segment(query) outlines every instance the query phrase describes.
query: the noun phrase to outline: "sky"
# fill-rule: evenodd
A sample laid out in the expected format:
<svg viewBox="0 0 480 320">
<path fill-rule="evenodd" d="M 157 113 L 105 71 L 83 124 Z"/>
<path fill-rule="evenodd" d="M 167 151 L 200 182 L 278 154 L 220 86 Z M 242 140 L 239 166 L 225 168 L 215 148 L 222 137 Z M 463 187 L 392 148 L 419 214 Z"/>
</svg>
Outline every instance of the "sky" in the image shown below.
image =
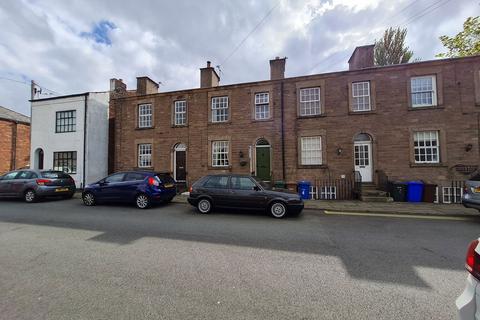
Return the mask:
<svg viewBox="0 0 480 320">
<path fill-rule="evenodd" d="M 199 88 L 199 68 L 205 67 L 207 59 L 220 68 L 221 85 L 269 79 L 269 59 L 287 56 L 286 76 L 289 77 L 348 69 L 347 61 L 356 46 L 373 44 L 389 26 L 408 28 L 407 44 L 414 53 L 414 57 L 425 61 L 435 59 L 435 55 L 446 51 L 438 38 L 442 35 L 454 35 L 462 30 L 462 25 L 466 17 L 480 15 L 480 0 L 233 0 L 181 0 L 171 1 L 83 0 L 75 1 L 1 0 L 0 6 L 0 105 L 27 115 L 30 113 L 30 81 L 34 80 L 42 89 L 41 97 L 109 90 L 109 78 L 122 78 L 130 89 L 135 89 L 137 76 L 148 76 L 161 84 L 159 91 Z"/>
</svg>

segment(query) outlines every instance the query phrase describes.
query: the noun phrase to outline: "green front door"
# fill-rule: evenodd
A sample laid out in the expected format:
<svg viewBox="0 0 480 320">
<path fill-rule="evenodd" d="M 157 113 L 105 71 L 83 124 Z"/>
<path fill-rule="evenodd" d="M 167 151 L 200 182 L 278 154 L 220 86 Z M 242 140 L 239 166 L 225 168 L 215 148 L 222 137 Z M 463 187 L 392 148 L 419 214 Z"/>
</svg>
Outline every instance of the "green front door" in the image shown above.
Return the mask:
<svg viewBox="0 0 480 320">
<path fill-rule="evenodd" d="M 269 146 L 267 147 L 256 147 L 256 176 L 262 180 L 265 181 L 270 181 L 270 148 Z"/>
</svg>

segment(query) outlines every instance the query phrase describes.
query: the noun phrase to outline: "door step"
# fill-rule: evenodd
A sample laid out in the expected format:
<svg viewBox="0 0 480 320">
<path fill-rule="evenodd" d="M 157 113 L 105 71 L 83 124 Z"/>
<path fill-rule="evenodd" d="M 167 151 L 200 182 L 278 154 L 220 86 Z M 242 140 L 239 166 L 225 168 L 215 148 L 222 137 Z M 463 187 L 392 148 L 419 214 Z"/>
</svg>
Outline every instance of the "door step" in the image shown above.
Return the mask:
<svg viewBox="0 0 480 320">
<path fill-rule="evenodd" d="M 382 196 L 369 196 L 361 195 L 360 200 L 366 202 L 393 202 L 393 198 L 392 197 Z"/>
</svg>

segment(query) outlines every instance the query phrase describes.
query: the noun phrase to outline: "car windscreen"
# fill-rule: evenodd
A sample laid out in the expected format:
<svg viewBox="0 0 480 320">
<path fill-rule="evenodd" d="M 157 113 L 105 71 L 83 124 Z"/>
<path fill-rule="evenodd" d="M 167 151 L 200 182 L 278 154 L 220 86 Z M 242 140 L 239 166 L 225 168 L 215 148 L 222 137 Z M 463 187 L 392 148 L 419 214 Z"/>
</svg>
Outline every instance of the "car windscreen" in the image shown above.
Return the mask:
<svg viewBox="0 0 480 320">
<path fill-rule="evenodd" d="M 172 183 L 176 182 L 174 180 L 169 174 L 158 173 L 154 175 L 159 181 L 159 182 L 164 184 L 168 183 Z"/>
<path fill-rule="evenodd" d="M 71 177 L 67 174 L 63 172 L 55 171 L 47 171 L 45 172 L 41 172 L 41 176 L 44 178 L 57 179 L 67 179 Z"/>
</svg>

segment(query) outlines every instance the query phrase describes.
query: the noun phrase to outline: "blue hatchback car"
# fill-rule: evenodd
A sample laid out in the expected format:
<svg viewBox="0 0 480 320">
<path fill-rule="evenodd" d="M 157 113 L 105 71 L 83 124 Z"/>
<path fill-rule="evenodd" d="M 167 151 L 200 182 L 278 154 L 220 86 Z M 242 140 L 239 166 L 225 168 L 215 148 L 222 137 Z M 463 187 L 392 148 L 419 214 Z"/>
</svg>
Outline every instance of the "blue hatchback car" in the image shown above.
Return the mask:
<svg viewBox="0 0 480 320">
<path fill-rule="evenodd" d="M 171 201 L 176 195 L 176 185 L 175 181 L 168 173 L 164 173 L 141 171 L 131 171 L 129 172 L 121 172 L 113 174 L 92 184 L 86 186 L 82 194 L 82 198 L 85 205 L 90 206 L 104 202 L 121 202 L 134 203 L 139 209 L 145 209 L 149 207 L 154 203 L 162 202 L 167 203 Z"/>
</svg>

